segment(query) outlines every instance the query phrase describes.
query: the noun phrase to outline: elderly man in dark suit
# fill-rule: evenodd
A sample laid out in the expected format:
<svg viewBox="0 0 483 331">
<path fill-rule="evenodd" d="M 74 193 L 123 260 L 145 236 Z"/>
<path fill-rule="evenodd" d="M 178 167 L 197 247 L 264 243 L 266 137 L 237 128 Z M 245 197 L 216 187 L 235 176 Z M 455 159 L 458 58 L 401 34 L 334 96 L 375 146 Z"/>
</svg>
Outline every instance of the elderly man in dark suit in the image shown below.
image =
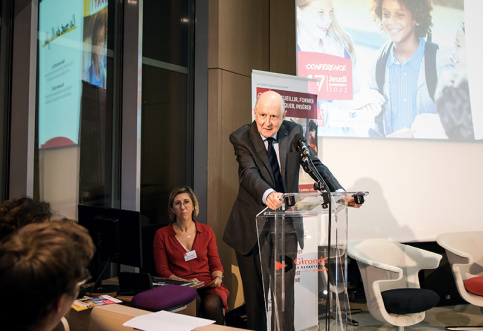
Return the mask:
<svg viewBox="0 0 483 331">
<path fill-rule="evenodd" d="M 248 329 L 257 330 L 266 330 L 266 319 L 259 250 L 257 239 L 256 215 L 266 207 L 274 210 L 282 206 L 281 198 L 283 193 L 289 193 L 298 192 L 299 172 L 301 160 L 300 154 L 293 146 L 294 137 L 298 134 L 303 135 L 303 128 L 298 124 L 284 120 L 286 113 L 282 96 L 274 91 L 267 91 L 260 95 L 256 103 L 254 110 L 255 121 L 240 128 L 230 135 L 230 141 L 233 145 L 239 166 L 239 191 L 226 226 L 223 240 L 235 250 L 244 288 L 244 293 L 247 312 Z M 311 153 L 311 160 L 329 187 L 330 191 L 343 190 L 342 186 L 323 163 Z M 286 304 L 293 304 L 293 283 L 295 271 L 293 267 L 292 273 L 285 276 L 288 282 L 286 298 Z M 296 257 L 297 236 L 292 223 L 292 235 L 287 235 L 286 239 L 289 243 L 287 251 Z M 293 315 L 288 314 L 283 329 L 288 330 L 293 329 Z M 275 157 L 273 153 L 269 156 L 271 147 L 275 151 L 278 167 L 269 160 Z M 352 197 L 347 197 L 347 201 L 350 206 L 357 206 Z"/>
</svg>

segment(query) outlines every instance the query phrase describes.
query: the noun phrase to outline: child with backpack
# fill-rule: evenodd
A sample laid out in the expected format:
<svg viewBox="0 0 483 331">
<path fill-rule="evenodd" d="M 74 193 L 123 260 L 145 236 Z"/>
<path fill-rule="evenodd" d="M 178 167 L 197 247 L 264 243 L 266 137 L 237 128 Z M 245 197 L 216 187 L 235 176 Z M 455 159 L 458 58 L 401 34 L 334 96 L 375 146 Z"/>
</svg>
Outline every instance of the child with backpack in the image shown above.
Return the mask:
<svg viewBox="0 0 483 331">
<path fill-rule="evenodd" d="M 401 137 L 397 133 L 409 129 L 417 116 L 424 113 L 437 114 L 434 99 L 434 94 L 441 71 L 450 64 L 449 58 L 445 59 L 439 54 L 437 45 L 429 41 L 431 36 L 432 19 L 431 15 L 432 5 L 431 0 L 372 0 L 372 11 L 376 20 L 380 26 L 388 35 L 390 39 L 380 50 L 372 72 L 372 79 L 370 86 L 384 95 L 386 101 L 381 111 L 375 118 L 375 125 L 369 132 L 369 136 L 374 137 L 394 136 Z M 423 38 L 428 37 L 428 42 Z"/>
<path fill-rule="evenodd" d="M 353 127 L 346 127 L 338 125 L 333 126 L 331 118 L 338 118 L 337 113 L 349 111 L 354 114 L 358 111 L 365 112 L 379 112 L 382 104 L 384 100 L 378 92 L 370 89 L 361 87 L 355 74 L 355 69 L 356 57 L 354 43 L 351 37 L 340 25 L 335 14 L 334 0 L 296 0 L 297 22 L 297 52 L 307 52 L 320 53 L 319 61 L 324 61 L 325 57 L 321 54 L 327 54 L 351 60 L 352 66 L 352 90 L 353 94 L 351 100 L 325 100 L 319 96 L 318 103 L 318 110 L 319 118 L 323 123 L 320 133 L 326 136 L 359 136 L 360 132 Z M 367 131 L 367 125 L 364 125 L 364 135 Z"/>
</svg>

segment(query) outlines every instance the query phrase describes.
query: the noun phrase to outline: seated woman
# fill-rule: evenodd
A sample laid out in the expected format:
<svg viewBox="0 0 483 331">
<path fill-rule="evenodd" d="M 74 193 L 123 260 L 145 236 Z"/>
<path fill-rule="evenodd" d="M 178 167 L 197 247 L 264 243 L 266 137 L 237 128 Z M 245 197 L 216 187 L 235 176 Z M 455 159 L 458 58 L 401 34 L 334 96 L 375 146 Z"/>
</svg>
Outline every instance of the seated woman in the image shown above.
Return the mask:
<svg viewBox="0 0 483 331">
<path fill-rule="evenodd" d="M 158 230 L 155 235 L 154 242 L 154 255 L 156 272 L 159 276 L 174 279 L 184 279 L 204 282 L 198 289 L 197 307 L 200 317 L 215 320 L 217 324 L 224 325 L 224 315 L 223 308 L 227 309 L 227 300 L 229 293 L 228 289 L 222 284 L 223 270 L 218 253 L 214 232 L 209 226 L 195 221 L 194 218 L 199 214 L 199 205 L 192 189 L 186 186 L 172 190 L 169 201 L 169 213 L 172 223 Z M 212 281 L 211 285 L 205 286 Z"/>
</svg>

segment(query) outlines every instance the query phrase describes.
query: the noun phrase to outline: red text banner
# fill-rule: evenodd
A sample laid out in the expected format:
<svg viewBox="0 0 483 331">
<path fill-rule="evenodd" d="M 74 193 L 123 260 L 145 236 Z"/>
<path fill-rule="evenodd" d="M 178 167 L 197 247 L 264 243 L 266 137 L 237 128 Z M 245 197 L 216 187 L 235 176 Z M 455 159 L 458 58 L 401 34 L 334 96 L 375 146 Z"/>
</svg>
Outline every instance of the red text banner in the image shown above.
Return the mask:
<svg viewBox="0 0 483 331">
<path fill-rule="evenodd" d="M 284 90 L 280 90 L 264 88 L 257 88 L 257 97 L 264 92 L 271 90 L 276 92 L 280 94 L 284 100 L 285 104 L 285 109 L 287 112 L 286 116 L 290 117 L 312 119 L 317 119 L 317 95 L 310 93 L 296 92 Z"/>
</svg>

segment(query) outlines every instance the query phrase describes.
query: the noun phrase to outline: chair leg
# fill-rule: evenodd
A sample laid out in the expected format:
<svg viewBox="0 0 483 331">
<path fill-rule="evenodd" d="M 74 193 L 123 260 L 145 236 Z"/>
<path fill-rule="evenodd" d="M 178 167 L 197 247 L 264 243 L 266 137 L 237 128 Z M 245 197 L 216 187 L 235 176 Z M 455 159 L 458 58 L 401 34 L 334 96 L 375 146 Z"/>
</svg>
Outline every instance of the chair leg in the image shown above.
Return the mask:
<svg viewBox="0 0 483 331">
<path fill-rule="evenodd" d="M 400 331 L 404 331 L 404 326 L 399 326 L 398 329 Z"/>
</svg>

